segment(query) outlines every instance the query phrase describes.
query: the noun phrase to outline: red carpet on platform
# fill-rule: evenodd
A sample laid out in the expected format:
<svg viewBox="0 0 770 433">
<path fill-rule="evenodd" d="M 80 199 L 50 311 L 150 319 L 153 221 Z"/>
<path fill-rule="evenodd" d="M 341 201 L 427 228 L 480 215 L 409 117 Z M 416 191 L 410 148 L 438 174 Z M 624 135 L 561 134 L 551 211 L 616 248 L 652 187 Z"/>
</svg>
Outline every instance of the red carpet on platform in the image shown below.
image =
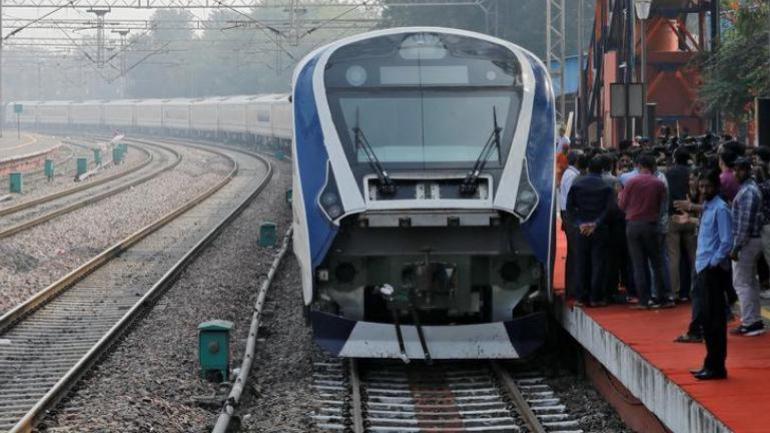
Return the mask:
<svg viewBox="0 0 770 433">
<path fill-rule="evenodd" d="M 631 310 L 626 306 L 612 306 L 604 308 L 586 308 L 586 312 L 593 320 L 647 360 L 736 433 L 770 433 L 770 334 L 754 337 L 728 336 L 727 380 L 699 382 L 688 371 L 692 368 L 701 368 L 706 346 L 699 344 L 684 344 L 672 342 L 676 337 L 685 331 L 690 318 L 690 304 L 684 304 L 673 309 L 644 311 Z M 566 241 L 563 231 L 558 232 L 556 266 L 554 272 L 554 285 L 557 292 L 563 294 L 565 273 Z M 737 326 L 733 322 L 730 327 Z"/>
</svg>

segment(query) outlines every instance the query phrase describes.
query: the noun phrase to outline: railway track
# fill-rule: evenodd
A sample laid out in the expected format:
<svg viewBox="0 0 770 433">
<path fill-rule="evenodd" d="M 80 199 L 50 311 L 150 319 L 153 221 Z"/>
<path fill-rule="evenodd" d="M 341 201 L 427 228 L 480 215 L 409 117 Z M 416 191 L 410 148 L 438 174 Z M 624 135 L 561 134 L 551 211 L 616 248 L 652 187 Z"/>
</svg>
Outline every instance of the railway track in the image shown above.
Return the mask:
<svg viewBox="0 0 770 433">
<path fill-rule="evenodd" d="M 60 216 L 117 194 L 125 190 L 150 180 L 176 167 L 182 160 L 182 156 L 175 150 L 168 146 L 155 146 L 135 147 L 147 155 L 144 160 L 132 168 L 63 190 L 5 208 L 0 209 L 0 239 L 11 236 Z"/>
<path fill-rule="evenodd" d="M 319 431 L 346 431 L 355 433 L 470 432 L 582 433 L 578 423 L 566 413 L 566 408 L 542 378 L 536 373 L 511 374 L 508 369 L 495 362 L 488 363 L 444 362 L 433 365 L 406 365 L 393 362 L 371 361 L 367 362 L 328 360 L 314 364 L 313 386 L 321 406 L 312 417 Z"/>
<path fill-rule="evenodd" d="M 272 166 L 263 158 L 230 149 L 217 149 L 232 162 L 232 170 L 226 178 L 187 203 L 114 245 L 0 318 L 0 431 L 30 432 L 35 424 L 78 380 L 137 318 L 150 309 L 155 299 L 171 284 L 184 268 L 268 183 L 272 175 Z"/>
</svg>

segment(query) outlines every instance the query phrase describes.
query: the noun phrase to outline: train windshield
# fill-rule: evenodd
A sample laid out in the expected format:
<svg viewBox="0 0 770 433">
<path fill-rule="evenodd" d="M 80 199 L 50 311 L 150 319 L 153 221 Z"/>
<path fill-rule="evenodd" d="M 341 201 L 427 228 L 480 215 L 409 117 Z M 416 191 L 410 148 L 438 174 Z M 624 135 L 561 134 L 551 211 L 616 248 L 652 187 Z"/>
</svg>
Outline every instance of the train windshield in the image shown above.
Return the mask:
<svg viewBox="0 0 770 433">
<path fill-rule="evenodd" d="M 521 76 L 519 64 L 512 52 L 504 47 L 474 38 L 434 33 L 413 33 L 377 37 L 342 47 L 330 57 L 325 74 L 327 94 L 333 118 L 349 159 L 368 164 L 368 156 L 360 144 L 362 135 L 383 164 L 433 164 L 466 166 L 468 162 L 475 161 L 494 128 L 495 114 L 502 133 L 501 147 L 495 149 L 488 159 L 491 166 L 505 159 L 512 137 L 521 102 Z"/>
</svg>

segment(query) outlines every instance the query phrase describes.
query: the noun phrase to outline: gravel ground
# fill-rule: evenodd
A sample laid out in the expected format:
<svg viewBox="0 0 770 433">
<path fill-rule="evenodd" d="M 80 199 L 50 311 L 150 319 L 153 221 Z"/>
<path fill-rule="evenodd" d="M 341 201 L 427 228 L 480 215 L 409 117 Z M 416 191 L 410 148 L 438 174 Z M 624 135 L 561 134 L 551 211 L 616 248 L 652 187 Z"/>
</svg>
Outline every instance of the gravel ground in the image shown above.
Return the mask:
<svg viewBox="0 0 770 433">
<path fill-rule="evenodd" d="M 586 433 L 634 433 L 623 422 L 610 404 L 605 401 L 592 385 L 587 377 L 578 375 L 564 368 L 564 361 L 556 353 L 552 352 L 542 356 L 528 365 L 538 366 L 532 369 L 543 373 L 547 383 L 556 393 L 562 403 L 566 405 L 568 413 L 580 422 L 580 428 Z"/>
<path fill-rule="evenodd" d="M 255 361 L 256 369 L 250 379 L 250 392 L 242 404 L 240 413 L 242 417 L 241 424 L 243 432 L 310 432 L 312 423 L 308 413 L 315 409 L 311 398 L 312 368 L 312 360 L 325 358 L 314 345 L 309 327 L 305 323 L 302 313 L 303 306 L 299 268 L 295 259 L 288 255 L 284 260 L 279 278 L 275 279 L 264 308 L 271 313 L 261 330 L 264 341 L 259 344 Z"/>
<path fill-rule="evenodd" d="M 211 186 L 230 170 L 230 162 L 223 157 L 204 151 L 179 147 L 184 159 L 175 169 L 149 181 L 114 196 L 72 212 L 3 240 L 0 245 L 0 298 L 0 314 L 57 280 L 107 247 L 160 217 Z"/>
<path fill-rule="evenodd" d="M 73 181 L 75 172 L 76 157 L 88 157 L 91 164 L 93 156 L 90 152 L 80 147 L 71 145 L 64 145 L 55 151 L 53 157 L 55 161 L 55 175 L 51 183 L 47 181 L 42 171 L 37 171 L 30 174 L 24 174 L 24 194 L 16 195 L 15 199 L 0 203 L 0 209 L 17 205 L 35 198 L 71 188 L 77 184 Z M 143 162 L 147 157 L 144 153 L 135 149 L 129 149 L 124 163 L 117 166 L 109 165 L 92 176 L 82 182 L 89 183 L 118 172 L 125 171 Z M 4 183 L 2 193 L 7 193 L 10 185 Z M 103 156 L 103 162 L 108 162 L 107 157 Z M 72 154 L 71 158 L 61 161 L 61 160 Z"/>
<path fill-rule="evenodd" d="M 235 323 L 232 340 L 233 366 L 240 364 L 257 290 L 278 249 L 262 249 L 256 243 L 260 221 L 275 221 L 281 234 L 287 228 L 291 217 L 290 209 L 285 203 L 285 190 L 290 187 L 290 168 L 288 164 L 279 164 L 271 183 L 261 194 L 201 255 L 159 301 L 157 305 L 80 385 L 39 428 L 46 432 L 209 432 L 220 406 L 203 404 L 217 392 L 219 386 L 201 380 L 198 375 L 197 346 L 197 324 L 210 319 L 230 320 Z M 272 301 L 290 297 L 299 297 L 297 274 L 293 259 L 288 255 L 275 281 L 278 291 L 268 294 L 269 321 L 280 316 L 285 307 L 282 301 Z M 282 352 L 289 348 L 277 345 L 267 327 L 267 340 L 258 347 Z M 252 378 L 273 375 L 275 371 L 266 372 L 258 359 Z M 286 365 L 276 365 L 274 369 L 287 369 Z M 292 344 L 299 348 L 298 343 L 286 341 L 286 345 Z M 296 328 L 293 323 L 285 326 Z"/>
</svg>

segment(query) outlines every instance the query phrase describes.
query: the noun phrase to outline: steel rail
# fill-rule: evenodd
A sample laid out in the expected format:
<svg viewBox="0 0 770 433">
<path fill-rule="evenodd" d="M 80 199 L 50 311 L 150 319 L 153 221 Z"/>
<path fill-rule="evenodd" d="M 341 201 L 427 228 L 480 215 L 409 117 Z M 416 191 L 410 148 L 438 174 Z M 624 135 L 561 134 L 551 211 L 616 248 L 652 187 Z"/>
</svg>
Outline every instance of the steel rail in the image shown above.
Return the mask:
<svg viewBox="0 0 770 433">
<path fill-rule="evenodd" d="M 85 263 L 7 312 L 0 317 L 0 336 L 20 320 L 63 292 L 75 283 L 105 264 L 150 234 L 166 224 L 182 213 L 194 206 L 223 186 L 237 173 L 238 167 L 236 161 L 230 160 L 234 166 L 222 181 L 186 203 L 109 247 Z"/>
<path fill-rule="evenodd" d="M 280 264 L 288 249 L 293 228 L 289 228 L 286 233 L 283 240 L 282 246 L 275 258 L 268 272 L 267 276 L 260 287 L 253 311 L 246 348 L 238 377 L 235 381 L 230 391 L 214 427 L 211 433 L 227 433 L 229 424 L 233 414 L 240 403 L 241 396 L 249 377 L 256 349 L 257 337 L 267 292 L 274 278 L 276 272 Z"/>
<path fill-rule="evenodd" d="M 4 216 L 42 204 L 69 195 L 97 186 L 137 171 L 149 164 L 153 161 L 153 156 L 146 149 L 139 147 L 138 149 L 145 153 L 146 157 L 142 162 L 134 167 L 87 183 L 82 184 L 54 193 L 50 194 L 12 206 L 6 208 L 0 209 L 0 216 Z M 72 154 L 68 159 L 74 156 L 74 149 Z"/>
<path fill-rule="evenodd" d="M 497 377 L 506 393 L 514 404 L 517 410 L 527 425 L 529 433 L 546 433 L 546 430 L 532 409 L 507 370 L 502 367 L 495 361 L 491 361 L 490 364 L 493 371 Z"/>
<path fill-rule="evenodd" d="M 260 193 L 272 178 L 273 167 L 264 157 L 255 156 L 267 169 L 265 174 L 251 193 L 245 198 L 190 249 L 139 299 L 107 333 L 102 336 L 99 340 L 17 423 L 10 431 L 12 433 L 31 432 L 37 420 L 59 401 L 79 379 L 140 316 L 151 308 L 154 302 L 176 279 L 186 267 L 224 228 L 230 222 Z M 71 286 L 76 281 L 83 278 L 150 234 L 204 201 L 232 180 L 238 171 L 238 163 L 228 156 L 233 163 L 233 168 L 223 180 L 188 202 L 112 246 L 99 255 L 31 298 L 24 303 L 0 318 L 0 332 L 4 332 L 16 322 Z"/>
<path fill-rule="evenodd" d="M 0 229 L 0 239 L 8 237 L 33 227 L 49 221 L 57 217 L 110 197 L 128 189 L 146 182 L 166 172 L 175 168 L 182 160 L 181 155 L 173 149 L 161 146 L 159 146 L 172 153 L 176 158 L 174 162 L 146 175 L 134 180 L 120 185 L 110 189 L 102 193 L 91 196 L 75 202 L 71 204 L 31 219 L 22 223 L 17 224 L 6 229 Z"/>
<path fill-rule="evenodd" d="M 349 377 L 351 388 L 351 402 L 352 424 L 351 428 L 354 433 L 365 433 L 363 410 L 363 401 L 361 393 L 361 386 L 359 374 L 358 363 L 357 359 L 351 359 L 349 367 Z"/>
</svg>

